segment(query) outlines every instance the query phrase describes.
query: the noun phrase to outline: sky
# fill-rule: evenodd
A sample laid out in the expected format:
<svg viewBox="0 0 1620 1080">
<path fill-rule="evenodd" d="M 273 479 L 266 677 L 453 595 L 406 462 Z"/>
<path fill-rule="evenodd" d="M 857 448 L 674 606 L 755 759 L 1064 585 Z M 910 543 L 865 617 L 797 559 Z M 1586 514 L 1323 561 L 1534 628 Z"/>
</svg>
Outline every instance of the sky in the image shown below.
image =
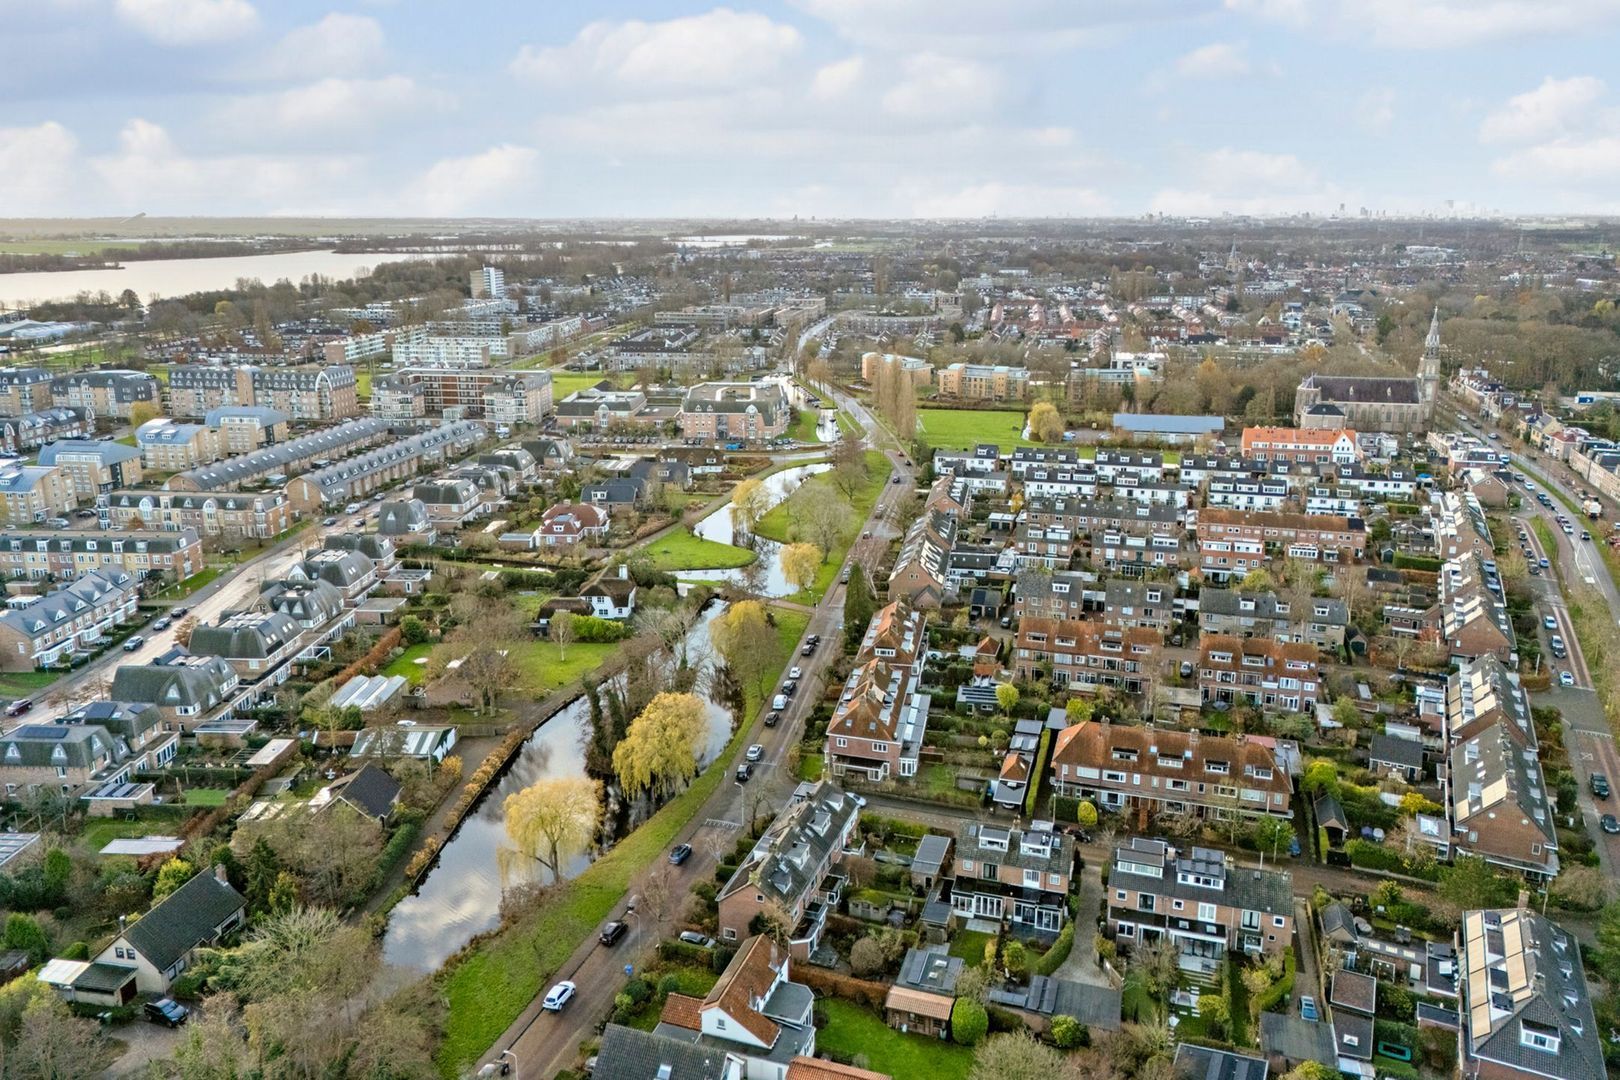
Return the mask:
<svg viewBox="0 0 1620 1080">
<path fill-rule="evenodd" d="M 590 217 L 983 217 L 1360 213 L 1620 214 L 1620 0 L 738 0 L 728 6 L 670 0 L 350 0 L 0 0 L 0 216 L 255 215 Z"/>
</svg>

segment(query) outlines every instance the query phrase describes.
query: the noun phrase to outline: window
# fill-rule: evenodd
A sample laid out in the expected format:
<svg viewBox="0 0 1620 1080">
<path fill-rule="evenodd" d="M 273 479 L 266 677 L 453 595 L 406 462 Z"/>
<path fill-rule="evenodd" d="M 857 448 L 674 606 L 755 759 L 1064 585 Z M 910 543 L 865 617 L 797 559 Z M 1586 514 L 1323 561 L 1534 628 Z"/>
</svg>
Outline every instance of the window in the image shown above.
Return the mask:
<svg viewBox="0 0 1620 1080">
<path fill-rule="evenodd" d="M 843 737 L 837 737 L 835 740 L 835 745 L 839 748 L 843 748 L 847 747 L 847 739 Z"/>
<path fill-rule="evenodd" d="M 1173 910 L 1180 911 L 1184 909 L 1184 902 L 1178 899 L 1177 900 L 1173 900 L 1172 905 Z"/>
<path fill-rule="evenodd" d="M 1200 921 L 1208 922 L 1212 922 L 1216 919 L 1217 907 L 1214 903 L 1200 902 L 1198 906 L 1198 917 Z"/>
<path fill-rule="evenodd" d="M 1273 916 L 1273 923 L 1274 927 L 1280 928 L 1284 926 L 1285 922 L 1285 918 L 1282 916 Z"/>
</svg>

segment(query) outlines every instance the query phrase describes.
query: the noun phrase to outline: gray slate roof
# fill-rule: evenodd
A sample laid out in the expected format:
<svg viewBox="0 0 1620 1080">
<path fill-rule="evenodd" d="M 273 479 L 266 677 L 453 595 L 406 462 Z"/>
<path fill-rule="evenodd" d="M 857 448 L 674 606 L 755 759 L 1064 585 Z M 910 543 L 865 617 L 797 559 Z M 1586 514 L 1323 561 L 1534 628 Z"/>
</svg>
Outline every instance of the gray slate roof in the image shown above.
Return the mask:
<svg viewBox="0 0 1620 1080">
<path fill-rule="evenodd" d="M 298 636 L 300 629 L 296 622 L 283 613 L 273 612 L 237 612 L 229 614 L 214 626 L 197 626 L 194 630 L 188 647 L 196 654 L 224 657 L 230 659 L 266 659 Z"/>
<path fill-rule="evenodd" d="M 318 457 L 336 457 L 348 453 L 356 446 L 373 441 L 387 434 L 388 424 L 372 417 L 347 421 L 337 426 L 184 472 L 180 475 L 194 483 L 199 490 L 208 491 L 250 482 L 264 476 L 287 470 L 303 460 Z"/>
<path fill-rule="evenodd" d="M 228 687 L 235 685 L 237 677 L 226 661 L 216 656 L 189 656 L 176 663 L 120 666 L 115 672 L 109 694 L 113 699 L 154 704 L 166 708 L 191 707 L 211 708 L 222 702 Z"/>
<path fill-rule="evenodd" d="M 383 769 L 367 764 L 357 772 L 340 779 L 332 785 L 334 798 L 342 800 L 371 818 L 382 819 L 392 811 L 401 791 L 401 785 Z"/>
<path fill-rule="evenodd" d="M 622 1080 L 660 1080 L 662 1067 L 668 1066 L 671 1071 L 661 1080 L 720 1080 L 725 1073 L 726 1053 L 714 1047 L 668 1037 L 616 1024 L 610 1024 L 604 1029 L 597 1055 L 596 1075 Z"/>
<path fill-rule="evenodd" d="M 26 607 L 9 609 L 0 614 L 0 623 L 31 640 L 48 635 L 57 627 L 103 604 L 126 600 L 135 587 L 134 577 L 123 570 L 109 567 L 88 572 Z"/>
<path fill-rule="evenodd" d="M 159 902 L 144 916 L 128 926 L 122 936 L 160 971 L 166 970 L 191 950 L 212 938 L 215 928 L 246 906 L 245 898 L 226 882 L 222 882 L 211 872 L 205 870 L 197 874 L 173 893 Z"/>
</svg>

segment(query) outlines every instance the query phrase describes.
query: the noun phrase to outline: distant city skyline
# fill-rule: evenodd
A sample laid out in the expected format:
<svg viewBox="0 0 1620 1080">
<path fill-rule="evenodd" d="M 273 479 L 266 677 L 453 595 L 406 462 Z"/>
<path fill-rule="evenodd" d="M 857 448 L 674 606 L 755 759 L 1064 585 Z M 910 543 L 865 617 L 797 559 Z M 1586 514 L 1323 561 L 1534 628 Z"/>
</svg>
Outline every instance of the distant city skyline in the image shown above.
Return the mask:
<svg viewBox="0 0 1620 1080">
<path fill-rule="evenodd" d="M 1620 214 L 1620 0 L 1002 0 L 785 0 L 724 5 L 658 0 L 582 5 L 363 0 L 348 5 L 285 0 L 0 0 L 8 60 L 0 72 L 0 216 L 259 215 L 590 217 L 984 217 L 1383 213 Z"/>
</svg>

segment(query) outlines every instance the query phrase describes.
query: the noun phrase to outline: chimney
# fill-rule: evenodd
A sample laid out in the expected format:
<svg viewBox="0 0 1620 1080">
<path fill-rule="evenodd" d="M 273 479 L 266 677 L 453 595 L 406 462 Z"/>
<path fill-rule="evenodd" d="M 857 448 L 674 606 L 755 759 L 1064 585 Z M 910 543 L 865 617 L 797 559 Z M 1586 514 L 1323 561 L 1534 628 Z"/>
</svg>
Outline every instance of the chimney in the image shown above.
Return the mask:
<svg viewBox="0 0 1620 1080">
<path fill-rule="evenodd" d="M 117 919 L 118 931 L 121 936 L 125 931 L 127 926 L 127 916 L 120 914 Z"/>
<path fill-rule="evenodd" d="M 214 876 L 219 882 L 228 884 L 228 875 L 224 863 L 219 863 L 214 868 Z"/>
</svg>

